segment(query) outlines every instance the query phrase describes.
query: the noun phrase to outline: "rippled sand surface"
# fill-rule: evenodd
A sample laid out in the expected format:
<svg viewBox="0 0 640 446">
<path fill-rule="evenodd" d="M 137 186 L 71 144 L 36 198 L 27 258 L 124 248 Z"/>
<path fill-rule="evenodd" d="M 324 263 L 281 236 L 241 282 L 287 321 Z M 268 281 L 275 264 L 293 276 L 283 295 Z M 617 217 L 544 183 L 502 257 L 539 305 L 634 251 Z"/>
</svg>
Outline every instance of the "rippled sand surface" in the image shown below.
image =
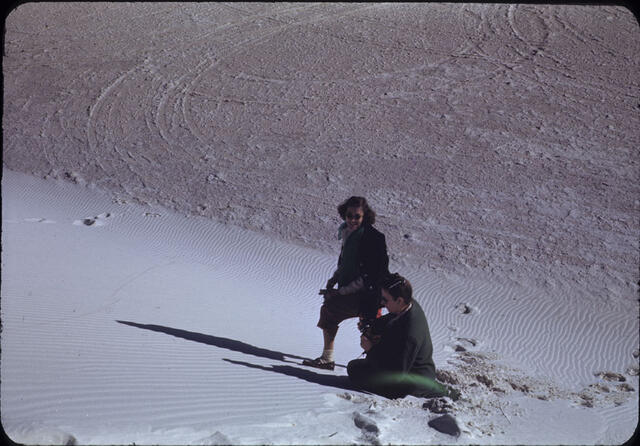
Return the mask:
<svg viewBox="0 0 640 446">
<path fill-rule="evenodd" d="M 344 366 L 362 353 L 354 319 L 342 323 L 336 342 L 337 369 L 325 372 L 301 365 L 302 359 L 317 357 L 323 344 L 316 325 L 321 299 L 316 292 L 333 270 L 338 241 L 331 255 L 197 217 L 188 218 L 159 207 L 120 201 L 111 193 L 53 180 L 45 180 L 5 170 L 2 185 L 2 324 L 0 372 L 2 427 L 12 440 L 24 444 L 286 444 L 448 444 L 452 439 L 427 425 L 439 414 L 423 409 L 423 398 L 389 400 L 352 389 Z M 503 286 L 494 282 L 438 275 L 408 266 L 403 272 L 413 283 L 415 296 L 425 310 L 430 327 L 439 379 L 462 392 L 461 400 L 448 402 L 461 430 L 460 444 L 621 444 L 631 436 L 638 420 L 638 317 L 633 305 L 623 299 L 574 305 L 562 294 L 549 295 L 526 286 Z"/>
</svg>

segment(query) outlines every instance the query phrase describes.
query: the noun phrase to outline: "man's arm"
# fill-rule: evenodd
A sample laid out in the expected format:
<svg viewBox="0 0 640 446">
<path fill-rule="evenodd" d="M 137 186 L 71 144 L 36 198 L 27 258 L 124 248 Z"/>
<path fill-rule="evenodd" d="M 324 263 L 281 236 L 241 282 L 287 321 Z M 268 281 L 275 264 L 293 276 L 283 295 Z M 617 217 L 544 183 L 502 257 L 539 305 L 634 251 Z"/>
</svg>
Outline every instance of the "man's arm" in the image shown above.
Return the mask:
<svg viewBox="0 0 640 446">
<path fill-rule="evenodd" d="M 401 370 L 404 373 L 408 373 L 412 369 L 419 350 L 419 346 L 416 341 L 413 337 L 408 337 L 401 350 L 400 360 Z"/>
</svg>

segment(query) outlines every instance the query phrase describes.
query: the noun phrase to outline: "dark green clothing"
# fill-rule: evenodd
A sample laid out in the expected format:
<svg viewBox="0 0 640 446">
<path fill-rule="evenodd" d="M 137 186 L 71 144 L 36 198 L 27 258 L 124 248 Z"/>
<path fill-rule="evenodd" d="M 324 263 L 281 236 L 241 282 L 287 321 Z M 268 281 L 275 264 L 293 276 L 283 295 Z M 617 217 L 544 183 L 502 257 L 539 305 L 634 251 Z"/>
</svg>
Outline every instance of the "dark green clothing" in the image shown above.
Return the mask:
<svg viewBox="0 0 640 446">
<path fill-rule="evenodd" d="M 356 270 L 357 274 L 354 279 L 360 278 L 362 283 L 361 288 L 354 291 L 365 293 L 357 313 L 368 319 L 374 319 L 380 305 L 380 298 L 379 281 L 389 273 L 388 268 L 389 260 L 385 236 L 371 225 L 364 224 L 355 232 L 351 236 L 362 230 L 354 244 L 355 256 L 351 259 L 351 244 L 348 249 L 350 253 L 341 252 L 338 262 L 338 267 L 332 278 L 338 282 L 340 287 L 345 287 L 350 284 L 342 281 Z M 351 272 L 347 273 L 340 272 L 345 268 Z M 349 255 L 349 259 L 345 259 L 345 254 Z M 350 237 L 347 242 L 351 243 Z"/>
<path fill-rule="evenodd" d="M 415 300 L 410 309 L 396 319 L 394 314 L 388 314 L 376 320 L 373 327 L 374 332 L 380 333 L 381 337 L 380 341 L 370 349 L 366 358 L 377 368 L 381 370 L 416 374 L 435 379 L 435 366 L 432 358 L 433 350 L 429 329 L 425 315 L 421 307 Z"/>
<path fill-rule="evenodd" d="M 369 391 L 390 398 L 402 398 L 408 395 L 426 398 L 433 398 L 445 396 L 450 396 L 455 399 L 450 389 L 445 386 L 434 379 L 428 378 L 422 375 L 398 372 L 384 371 L 377 369 L 366 359 L 357 359 L 349 362 L 347 368 L 348 375 L 350 379 L 355 385 L 363 390 Z"/>
<path fill-rule="evenodd" d="M 422 397 L 444 396 L 447 388 L 436 382 L 436 369 L 432 358 L 433 350 L 429 329 L 423 310 L 417 302 L 413 301 L 411 309 L 399 316 L 388 314 L 376 320 L 372 328 L 373 333 L 381 336 L 380 341 L 370 349 L 365 359 L 358 359 L 350 362 L 347 369 L 348 375 L 355 384 L 373 392 L 391 398 L 403 397 L 409 394 Z"/>
</svg>

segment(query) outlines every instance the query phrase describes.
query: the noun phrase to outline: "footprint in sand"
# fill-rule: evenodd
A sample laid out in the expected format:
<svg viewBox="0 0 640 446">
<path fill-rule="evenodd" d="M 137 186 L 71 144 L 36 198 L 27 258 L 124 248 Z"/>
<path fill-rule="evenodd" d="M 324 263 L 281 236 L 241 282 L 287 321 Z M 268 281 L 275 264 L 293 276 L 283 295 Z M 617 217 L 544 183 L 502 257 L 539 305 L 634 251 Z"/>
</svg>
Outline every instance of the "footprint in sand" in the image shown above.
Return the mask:
<svg viewBox="0 0 640 446">
<path fill-rule="evenodd" d="M 594 377 L 595 376 L 605 381 L 612 382 L 625 382 L 626 380 L 625 376 L 619 373 L 612 372 L 608 371 L 603 371 L 605 372 L 600 372 L 594 373 Z"/>
<path fill-rule="evenodd" d="M 479 344 L 479 342 L 472 338 L 457 337 L 456 342 L 454 347 L 454 351 L 459 352 L 464 352 L 468 350 L 476 348 Z"/>
<path fill-rule="evenodd" d="M 632 385 L 628 383 L 626 377 L 619 373 L 608 371 L 594 373 L 595 377 L 599 378 L 599 381 L 591 384 L 579 392 L 574 394 L 574 402 L 581 406 L 591 408 L 611 404 L 618 406 L 623 404 L 632 397 L 636 390 Z"/>
<path fill-rule="evenodd" d="M 55 223 L 55 221 L 44 218 L 28 218 L 24 219 L 25 222 L 34 223 L 38 223 L 51 224 Z"/>
<path fill-rule="evenodd" d="M 353 412 L 353 419 L 355 424 L 362 432 L 364 439 L 368 442 L 374 444 L 380 444 L 378 438 L 380 431 L 377 425 L 374 420 L 358 412 Z"/>
<path fill-rule="evenodd" d="M 474 349 L 480 345 L 480 343 L 477 339 L 462 337 L 451 337 L 450 342 L 446 344 L 447 350 L 459 353 Z"/>
<path fill-rule="evenodd" d="M 113 214 L 107 212 L 94 217 L 89 217 L 82 219 L 73 221 L 73 224 L 79 226 L 103 226 L 107 224 L 106 220 L 113 216 Z"/>
<path fill-rule="evenodd" d="M 468 305 L 464 303 L 460 303 L 456 305 L 455 306 L 456 310 L 457 310 L 462 314 L 468 314 L 472 313 L 472 308 Z"/>
</svg>

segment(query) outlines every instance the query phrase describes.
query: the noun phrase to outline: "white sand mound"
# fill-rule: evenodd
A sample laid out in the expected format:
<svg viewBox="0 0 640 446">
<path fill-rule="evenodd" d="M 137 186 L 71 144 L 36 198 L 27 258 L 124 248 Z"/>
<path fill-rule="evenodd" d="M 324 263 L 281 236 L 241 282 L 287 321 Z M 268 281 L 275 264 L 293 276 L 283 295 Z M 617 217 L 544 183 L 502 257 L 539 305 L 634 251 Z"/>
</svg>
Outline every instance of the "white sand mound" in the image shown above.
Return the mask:
<svg viewBox="0 0 640 446">
<path fill-rule="evenodd" d="M 438 414 L 422 409 L 423 400 L 411 397 L 394 401 L 352 390 L 343 366 L 361 353 L 354 321 L 347 321 L 338 334 L 336 355 L 340 365 L 335 372 L 312 370 L 299 363 L 321 351 L 321 336 L 316 324 L 320 302 L 317 290 L 332 271 L 336 256 L 282 243 L 259 234 L 225 226 L 200 218 L 185 218 L 161 208 L 122 203 L 109 194 L 75 185 L 3 171 L 1 403 L 3 427 L 14 441 L 57 443 L 74 438 L 79 444 L 257 444 L 442 443 L 450 440 L 426 424 Z M 562 295 L 550 296 L 542 292 L 460 278 L 437 276 L 428 271 L 408 268 L 402 271 L 414 282 L 416 297 L 427 312 L 440 380 L 461 390 L 464 397 L 447 405 L 460 424 L 462 443 L 614 443 L 628 439 L 637 423 L 638 380 L 637 371 L 638 319 L 623 304 L 571 307 Z M 104 225 L 73 224 L 79 219 L 103 215 Z"/>
<path fill-rule="evenodd" d="M 45 445 L 72 446 L 76 444 L 76 439 L 71 435 L 55 427 L 40 425 L 37 423 L 31 423 L 21 426 L 12 425 L 12 429 L 11 438 L 15 443 L 29 445 Z"/>
</svg>

